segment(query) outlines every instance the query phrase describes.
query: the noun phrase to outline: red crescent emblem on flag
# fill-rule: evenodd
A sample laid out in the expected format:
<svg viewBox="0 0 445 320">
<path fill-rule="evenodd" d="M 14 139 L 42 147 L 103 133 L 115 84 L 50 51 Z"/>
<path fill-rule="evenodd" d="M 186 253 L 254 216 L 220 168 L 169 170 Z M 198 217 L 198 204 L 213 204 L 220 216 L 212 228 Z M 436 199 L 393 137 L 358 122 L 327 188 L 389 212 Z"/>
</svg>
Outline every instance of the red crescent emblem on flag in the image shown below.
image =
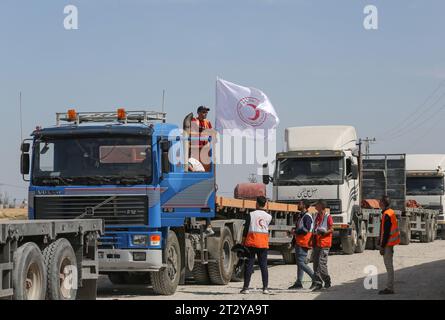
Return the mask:
<svg viewBox="0 0 445 320">
<path fill-rule="evenodd" d="M 244 97 L 238 102 L 237 107 L 237 113 L 240 119 L 245 123 L 249 125 L 254 127 L 262 125 L 265 121 L 267 117 L 266 113 L 258 108 L 260 101 L 253 97 Z"/>
</svg>

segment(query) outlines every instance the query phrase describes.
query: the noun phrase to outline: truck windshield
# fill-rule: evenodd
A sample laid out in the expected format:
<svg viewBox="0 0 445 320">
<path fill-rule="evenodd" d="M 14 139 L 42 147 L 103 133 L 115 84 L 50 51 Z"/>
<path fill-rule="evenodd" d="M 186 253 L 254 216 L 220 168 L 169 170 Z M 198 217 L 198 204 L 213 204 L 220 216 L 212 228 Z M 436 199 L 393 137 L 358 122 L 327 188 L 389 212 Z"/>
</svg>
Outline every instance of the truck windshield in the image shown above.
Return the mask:
<svg viewBox="0 0 445 320">
<path fill-rule="evenodd" d="M 407 195 L 444 195 L 444 177 L 407 177 Z"/>
<path fill-rule="evenodd" d="M 343 158 L 324 157 L 322 158 L 287 158 L 278 160 L 275 176 L 275 185 L 312 185 L 335 184 L 341 184 L 343 180 L 344 172 Z"/>
<path fill-rule="evenodd" d="M 35 142 L 33 156 L 33 168 L 32 181 L 34 185 L 90 185 L 113 184 L 123 185 L 150 184 L 152 174 L 151 145 L 149 137 L 120 136 L 116 137 L 111 136 L 103 137 L 71 137 L 43 138 Z"/>
</svg>

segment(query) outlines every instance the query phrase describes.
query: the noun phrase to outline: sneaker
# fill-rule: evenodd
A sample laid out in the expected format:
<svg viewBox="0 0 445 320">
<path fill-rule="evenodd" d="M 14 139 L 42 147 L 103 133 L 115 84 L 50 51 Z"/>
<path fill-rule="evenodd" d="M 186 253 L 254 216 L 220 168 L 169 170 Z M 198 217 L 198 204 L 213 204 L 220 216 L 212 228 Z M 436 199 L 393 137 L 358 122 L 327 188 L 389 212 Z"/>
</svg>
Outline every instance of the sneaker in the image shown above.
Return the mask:
<svg viewBox="0 0 445 320">
<path fill-rule="evenodd" d="M 331 283 L 329 282 L 325 282 L 324 288 L 325 288 L 327 289 L 331 287 Z"/>
<path fill-rule="evenodd" d="M 394 290 L 393 290 L 386 288 L 383 290 L 379 291 L 379 295 L 381 295 L 394 294 Z"/>
<path fill-rule="evenodd" d="M 270 293 L 270 291 L 266 288 L 264 289 L 263 290 L 263 294 L 269 295 Z"/>
<path fill-rule="evenodd" d="M 312 290 L 313 292 L 320 291 L 323 287 L 321 283 L 316 283 L 313 289 Z"/>
<path fill-rule="evenodd" d="M 302 284 L 296 283 L 294 284 L 287 289 L 290 290 L 296 290 L 303 289 L 303 288 Z"/>
<path fill-rule="evenodd" d="M 312 283 L 309 289 L 311 290 L 315 288 L 317 284 L 316 282 L 312 282 Z"/>
<path fill-rule="evenodd" d="M 245 288 L 244 288 L 239 292 L 242 294 L 250 294 L 250 293 L 249 289 Z"/>
</svg>

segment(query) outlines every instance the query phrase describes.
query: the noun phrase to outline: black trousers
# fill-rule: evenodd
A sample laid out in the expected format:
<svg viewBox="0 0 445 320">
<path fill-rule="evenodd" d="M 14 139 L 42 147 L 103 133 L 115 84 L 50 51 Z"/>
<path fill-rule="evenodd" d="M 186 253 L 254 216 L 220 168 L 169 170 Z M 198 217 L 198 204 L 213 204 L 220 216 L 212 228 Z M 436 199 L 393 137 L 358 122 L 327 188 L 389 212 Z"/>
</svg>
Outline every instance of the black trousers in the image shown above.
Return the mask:
<svg viewBox="0 0 445 320">
<path fill-rule="evenodd" d="M 251 277 L 254 271 L 255 256 L 257 256 L 262 276 L 263 288 L 268 288 L 268 278 L 267 257 L 268 249 L 248 247 L 250 253 L 246 265 L 244 275 L 244 288 L 248 288 L 250 283 Z"/>
</svg>

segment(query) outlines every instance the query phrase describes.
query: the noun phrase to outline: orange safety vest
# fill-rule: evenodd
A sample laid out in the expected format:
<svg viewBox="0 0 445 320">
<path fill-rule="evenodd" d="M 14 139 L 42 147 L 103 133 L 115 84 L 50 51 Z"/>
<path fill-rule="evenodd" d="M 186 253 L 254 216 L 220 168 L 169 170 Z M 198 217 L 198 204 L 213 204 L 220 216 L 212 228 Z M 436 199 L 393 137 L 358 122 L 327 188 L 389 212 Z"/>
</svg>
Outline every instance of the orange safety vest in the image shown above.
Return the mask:
<svg viewBox="0 0 445 320">
<path fill-rule="evenodd" d="M 315 243 L 317 247 L 322 248 L 330 248 L 332 245 L 332 233 L 330 233 L 326 235 L 318 235 L 317 232 L 319 228 L 323 228 L 328 231 L 328 219 L 330 215 L 329 213 L 325 213 L 321 222 L 322 223 L 318 222 L 315 226 L 314 230 L 315 236 Z"/>
<path fill-rule="evenodd" d="M 394 246 L 399 244 L 400 242 L 400 232 L 398 226 L 398 222 L 397 217 L 395 213 L 392 209 L 388 209 L 383 212 L 380 229 L 380 244 L 382 244 L 384 230 L 384 226 L 385 216 L 386 215 L 390 218 L 391 224 L 391 226 L 389 238 L 387 243 L 386 246 Z"/>
<path fill-rule="evenodd" d="M 206 137 L 201 135 L 203 131 L 210 129 L 212 129 L 212 126 L 210 121 L 206 119 L 202 120 L 200 120 L 197 118 L 192 118 L 191 127 L 191 136 L 200 138 L 199 142 L 199 146 L 201 147 L 207 144 L 208 141 L 202 140 L 201 139 L 202 137 Z M 192 140 L 192 144 L 193 146 L 193 142 Z"/>
<path fill-rule="evenodd" d="M 311 240 L 313 235 L 312 230 L 313 232 L 313 219 L 311 215 L 307 212 L 298 220 L 297 225 L 297 232 L 299 229 L 303 229 L 304 226 L 303 219 L 306 215 L 310 217 L 311 221 L 311 226 L 309 231 L 305 234 L 297 234 L 295 238 L 295 243 L 300 247 L 307 248 L 311 248 L 312 246 L 312 242 Z"/>
<path fill-rule="evenodd" d="M 269 231 L 268 227 L 272 219 L 271 215 L 266 212 L 262 210 L 257 210 L 250 213 L 250 223 L 248 233 L 244 243 L 244 245 L 248 247 L 263 248 L 269 248 Z"/>
</svg>

